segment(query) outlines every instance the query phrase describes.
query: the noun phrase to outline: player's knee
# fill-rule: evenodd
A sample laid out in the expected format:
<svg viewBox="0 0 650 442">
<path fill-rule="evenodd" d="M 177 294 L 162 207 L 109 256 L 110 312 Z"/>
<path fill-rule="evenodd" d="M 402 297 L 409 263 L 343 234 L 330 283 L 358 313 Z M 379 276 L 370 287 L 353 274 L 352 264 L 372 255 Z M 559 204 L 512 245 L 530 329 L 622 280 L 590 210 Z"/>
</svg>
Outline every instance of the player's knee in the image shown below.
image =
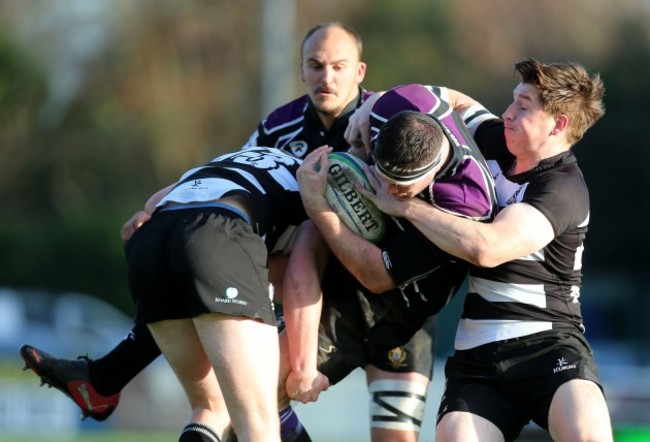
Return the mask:
<svg viewBox="0 0 650 442">
<path fill-rule="evenodd" d="M 613 434 L 611 426 L 594 421 L 592 425 L 588 425 L 574 426 L 569 428 L 565 427 L 557 428 L 550 428 L 549 430 L 554 440 L 568 441 L 593 442 L 609 442 L 613 441 Z"/>
<path fill-rule="evenodd" d="M 424 417 L 426 397 L 426 386 L 419 382 L 403 380 L 378 380 L 371 383 L 368 388 L 370 395 L 370 413 L 371 427 L 402 431 L 419 432 Z"/>
</svg>

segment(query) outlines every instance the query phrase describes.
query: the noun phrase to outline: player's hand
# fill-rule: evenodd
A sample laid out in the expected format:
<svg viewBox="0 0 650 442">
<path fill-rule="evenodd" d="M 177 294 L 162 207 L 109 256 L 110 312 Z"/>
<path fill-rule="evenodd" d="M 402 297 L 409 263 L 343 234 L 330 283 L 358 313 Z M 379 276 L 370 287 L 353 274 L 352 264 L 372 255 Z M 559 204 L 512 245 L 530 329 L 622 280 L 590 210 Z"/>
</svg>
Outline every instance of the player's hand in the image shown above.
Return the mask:
<svg viewBox="0 0 650 442">
<path fill-rule="evenodd" d="M 328 146 L 321 146 L 309 154 L 303 161 L 296 174 L 304 207 L 308 214 L 317 212 L 330 210 L 329 206 L 325 198 L 325 194 L 327 186 L 327 179 L 329 164 L 327 155 L 333 150 Z"/>
<path fill-rule="evenodd" d="M 377 92 L 366 99 L 364 103 L 350 116 L 347 128 L 344 134 L 344 137 L 349 144 L 356 148 L 362 148 L 365 150 L 368 157 L 370 156 L 371 147 L 370 138 L 370 120 L 369 118 L 372 108 L 383 92 Z"/>
<path fill-rule="evenodd" d="M 364 170 L 372 189 L 368 190 L 363 186 L 359 184 L 354 186 L 361 194 L 367 198 L 382 212 L 391 216 L 404 217 L 405 210 L 411 199 L 402 199 L 390 192 L 388 183 L 379 177 L 374 166 L 369 167 L 365 167 Z"/>
<path fill-rule="evenodd" d="M 146 222 L 150 219 L 150 215 L 143 210 L 135 212 L 133 216 L 126 222 L 124 224 L 121 229 L 121 237 L 124 242 L 128 241 L 136 230 L 142 226 Z"/>
<path fill-rule="evenodd" d="M 290 399 L 304 403 L 313 402 L 317 401 L 321 392 L 326 391 L 329 387 L 329 381 L 327 377 L 321 373 L 317 371 L 313 373 L 298 373 L 294 371 L 291 371 L 288 376 L 286 383 L 286 390 Z"/>
<path fill-rule="evenodd" d="M 360 147 L 350 146 L 346 153 L 348 153 L 362 160 L 366 163 L 368 163 L 369 162 L 369 158 L 365 149 L 365 147 Z"/>
</svg>

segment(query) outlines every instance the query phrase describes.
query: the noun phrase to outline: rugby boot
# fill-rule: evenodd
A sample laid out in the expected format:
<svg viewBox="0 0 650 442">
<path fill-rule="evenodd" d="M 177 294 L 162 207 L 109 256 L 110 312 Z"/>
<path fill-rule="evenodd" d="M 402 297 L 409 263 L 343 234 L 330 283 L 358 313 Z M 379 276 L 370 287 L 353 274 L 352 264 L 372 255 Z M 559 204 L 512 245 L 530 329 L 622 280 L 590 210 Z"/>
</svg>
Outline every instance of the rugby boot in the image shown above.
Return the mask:
<svg viewBox="0 0 650 442">
<path fill-rule="evenodd" d="M 98 393 L 93 386 L 90 377 L 88 364 L 90 360 L 87 356 L 81 356 L 76 360 L 59 359 L 30 345 L 23 345 L 20 349 L 20 354 L 26 365 L 23 370 L 32 369 L 41 379 L 41 385 L 47 384 L 50 388 L 54 387 L 69 397 L 82 410 L 82 419 L 89 417 L 97 421 L 104 421 L 111 415 L 119 403 L 120 393 L 109 396 L 105 396 Z"/>
</svg>

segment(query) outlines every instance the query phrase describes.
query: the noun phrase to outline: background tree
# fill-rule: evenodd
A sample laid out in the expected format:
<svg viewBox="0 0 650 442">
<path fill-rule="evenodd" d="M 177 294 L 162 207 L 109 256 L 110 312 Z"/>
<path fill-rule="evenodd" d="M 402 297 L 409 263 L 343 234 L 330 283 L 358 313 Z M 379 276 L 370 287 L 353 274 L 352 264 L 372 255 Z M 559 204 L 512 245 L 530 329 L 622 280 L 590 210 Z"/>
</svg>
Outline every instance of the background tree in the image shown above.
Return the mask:
<svg viewBox="0 0 650 442">
<path fill-rule="evenodd" d="M 108 300 L 129 313 L 133 311 L 126 286 L 119 228 L 152 192 L 174 181 L 186 169 L 242 145 L 267 110 L 261 109 L 262 57 L 293 53 L 295 63 L 286 67 L 286 75 L 294 79 L 294 90 L 283 102 L 305 93 L 299 78 L 299 49 L 304 32 L 319 21 L 341 20 L 354 26 L 364 38 L 364 55 L 369 67 L 365 86 L 374 91 L 410 81 L 447 85 L 474 95 L 496 112 L 508 105 L 514 83 L 513 62 L 530 56 L 547 61 L 576 60 L 601 73 L 607 88 L 607 114 L 575 149 L 591 190 L 592 214 L 586 255 L 585 291 L 596 308 L 622 319 L 625 326 L 614 328 L 605 317 L 587 332 L 650 342 L 650 323 L 633 320 L 635 309 L 650 307 L 643 276 L 649 260 L 650 236 L 638 224 L 648 217 L 646 168 L 650 161 L 650 150 L 642 134 L 648 120 L 650 45 L 650 9 L 644 0 L 594 0 L 527 2 L 504 0 L 497 2 L 411 0 L 406 2 L 360 0 L 356 2 L 304 0 L 294 2 L 296 20 L 293 38 L 268 55 L 261 52 L 260 0 L 227 1 L 223 0 L 32 0 L 28 2 L 0 0 L 0 203 L 0 284 L 84 291 Z"/>
</svg>

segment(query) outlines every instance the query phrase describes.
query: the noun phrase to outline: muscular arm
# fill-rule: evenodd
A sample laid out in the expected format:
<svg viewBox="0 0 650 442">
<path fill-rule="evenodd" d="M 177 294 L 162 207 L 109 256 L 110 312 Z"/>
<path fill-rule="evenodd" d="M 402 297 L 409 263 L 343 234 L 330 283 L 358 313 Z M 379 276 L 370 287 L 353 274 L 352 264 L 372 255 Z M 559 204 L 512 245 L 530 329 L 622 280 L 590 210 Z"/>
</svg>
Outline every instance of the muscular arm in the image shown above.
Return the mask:
<svg viewBox="0 0 650 442">
<path fill-rule="evenodd" d="M 331 250 L 347 270 L 362 284 L 371 291 L 375 293 L 381 293 L 396 287 L 395 283 L 384 265 L 381 249 L 350 230 L 331 209 L 324 197 L 327 180 L 328 161 L 327 157 L 328 149 L 319 148 L 306 157 L 298 172 L 298 176 L 303 202 L 307 212 Z M 320 165 L 316 171 L 316 164 Z"/>
<path fill-rule="evenodd" d="M 312 220 L 317 226 L 323 237 L 332 251 L 347 270 L 364 286 L 374 293 L 382 293 L 397 287 L 384 264 L 381 249 L 372 243 L 364 239 L 344 225 L 336 214 L 330 210 L 310 214 Z"/>
<path fill-rule="evenodd" d="M 329 253 L 316 228 L 310 221 L 306 221 L 298 229 L 283 281 L 283 302 L 286 325 L 286 332 L 289 351 L 290 371 L 286 383 L 286 390 L 291 398 L 303 402 L 316 401 L 322 389 L 327 387 L 317 369 L 318 343 L 318 331 L 322 306 L 322 295 L 320 283 Z"/>
<path fill-rule="evenodd" d="M 408 219 L 429 239 L 446 252 L 482 267 L 493 267 L 537 251 L 547 245 L 555 236 L 550 222 L 540 211 L 525 203 L 512 204 L 501 211 L 492 223 L 481 223 L 447 214 L 421 201 L 413 199 L 404 202 L 402 216 Z"/>
</svg>

